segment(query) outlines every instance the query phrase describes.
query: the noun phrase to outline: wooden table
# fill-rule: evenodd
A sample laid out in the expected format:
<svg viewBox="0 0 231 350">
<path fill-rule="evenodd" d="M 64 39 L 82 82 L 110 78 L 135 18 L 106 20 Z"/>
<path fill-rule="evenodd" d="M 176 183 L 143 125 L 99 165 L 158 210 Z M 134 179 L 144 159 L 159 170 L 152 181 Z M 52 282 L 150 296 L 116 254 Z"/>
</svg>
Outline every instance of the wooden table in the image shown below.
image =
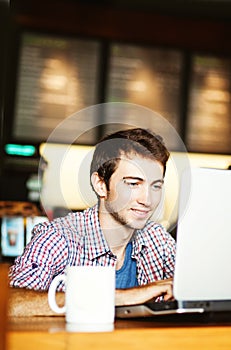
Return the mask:
<svg viewBox="0 0 231 350">
<path fill-rule="evenodd" d="M 70 333 L 66 331 L 65 321 L 63 317 L 21 317 L 9 319 L 7 338 L 7 350 L 24 350 L 28 349 L 33 350 L 76 350 L 80 349 L 89 350 L 130 350 L 145 349 L 162 350 L 166 349 L 177 350 L 181 349 L 188 350 L 198 350 L 231 349 L 231 319 L 219 322 L 209 319 L 192 319 L 188 318 L 182 319 L 171 317 L 159 319 L 119 320 L 115 320 L 115 330 L 107 333 Z"/>
</svg>

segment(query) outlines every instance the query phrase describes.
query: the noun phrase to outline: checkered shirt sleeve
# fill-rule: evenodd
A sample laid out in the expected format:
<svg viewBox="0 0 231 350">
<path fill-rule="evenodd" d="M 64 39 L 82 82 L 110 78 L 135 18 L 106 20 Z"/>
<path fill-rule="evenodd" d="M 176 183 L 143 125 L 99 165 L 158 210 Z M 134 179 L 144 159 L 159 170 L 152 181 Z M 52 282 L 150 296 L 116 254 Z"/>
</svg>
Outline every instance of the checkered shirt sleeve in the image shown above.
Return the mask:
<svg viewBox="0 0 231 350">
<path fill-rule="evenodd" d="M 10 269 L 9 277 L 11 286 L 18 287 L 23 287 L 36 290 L 47 290 L 54 276 L 63 272 L 66 266 L 68 257 L 68 246 L 64 235 L 53 225 L 48 224 L 40 224 L 35 227 L 33 231 L 33 237 L 30 243 L 26 247 L 22 256 L 16 258 L 14 265 Z"/>
</svg>

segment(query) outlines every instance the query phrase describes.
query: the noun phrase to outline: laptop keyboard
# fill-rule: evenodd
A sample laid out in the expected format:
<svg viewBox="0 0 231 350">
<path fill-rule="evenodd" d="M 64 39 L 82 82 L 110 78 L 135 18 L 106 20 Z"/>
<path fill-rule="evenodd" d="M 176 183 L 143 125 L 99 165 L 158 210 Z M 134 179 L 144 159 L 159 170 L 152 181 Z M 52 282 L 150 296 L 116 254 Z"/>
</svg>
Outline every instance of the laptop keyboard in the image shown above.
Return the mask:
<svg viewBox="0 0 231 350">
<path fill-rule="evenodd" d="M 176 300 L 168 301 L 155 301 L 154 299 L 145 303 L 145 305 L 149 307 L 150 309 L 154 311 L 171 310 L 177 309 L 178 305 L 178 304 Z"/>
</svg>

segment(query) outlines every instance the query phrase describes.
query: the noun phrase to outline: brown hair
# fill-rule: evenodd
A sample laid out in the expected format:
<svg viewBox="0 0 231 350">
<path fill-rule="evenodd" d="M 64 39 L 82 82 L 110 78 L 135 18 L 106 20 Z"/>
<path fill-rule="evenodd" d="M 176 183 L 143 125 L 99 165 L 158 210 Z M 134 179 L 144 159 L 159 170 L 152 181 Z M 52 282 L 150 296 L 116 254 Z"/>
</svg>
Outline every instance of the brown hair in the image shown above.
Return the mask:
<svg viewBox="0 0 231 350">
<path fill-rule="evenodd" d="M 132 129 L 122 130 L 111 134 L 104 137 L 96 146 L 91 164 L 90 175 L 94 172 L 97 172 L 104 181 L 109 191 L 109 182 L 110 178 L 117 168 L 121 155 L 126 155 L 137 154 L 143 157 L 152 159 L 158 161 L 163 165 L 165 175 L 166 168 L 166 164 L 170 154 L 164 144 L 162 137 L 148 130 L 140 128 L 136 128 Z"/>
</svg>

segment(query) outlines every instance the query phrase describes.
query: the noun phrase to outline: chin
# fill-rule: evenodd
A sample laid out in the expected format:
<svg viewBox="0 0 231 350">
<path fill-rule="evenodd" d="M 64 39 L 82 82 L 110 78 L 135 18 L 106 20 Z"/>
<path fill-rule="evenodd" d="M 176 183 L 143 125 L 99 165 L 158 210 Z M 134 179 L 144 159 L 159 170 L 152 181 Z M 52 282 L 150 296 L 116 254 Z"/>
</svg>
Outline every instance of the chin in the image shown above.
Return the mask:
<svg viewBox="0 0 231 350">
<path fill-rule="evenodd" d="M 143 229 L 145 226 L 147 222 L 148 221 L 142 222 L 136 222 L 132 221 L 134 222 L 130 222 L 126 224 L 127 227 L 138 230 L 141 229 Z"/>
</svg>

